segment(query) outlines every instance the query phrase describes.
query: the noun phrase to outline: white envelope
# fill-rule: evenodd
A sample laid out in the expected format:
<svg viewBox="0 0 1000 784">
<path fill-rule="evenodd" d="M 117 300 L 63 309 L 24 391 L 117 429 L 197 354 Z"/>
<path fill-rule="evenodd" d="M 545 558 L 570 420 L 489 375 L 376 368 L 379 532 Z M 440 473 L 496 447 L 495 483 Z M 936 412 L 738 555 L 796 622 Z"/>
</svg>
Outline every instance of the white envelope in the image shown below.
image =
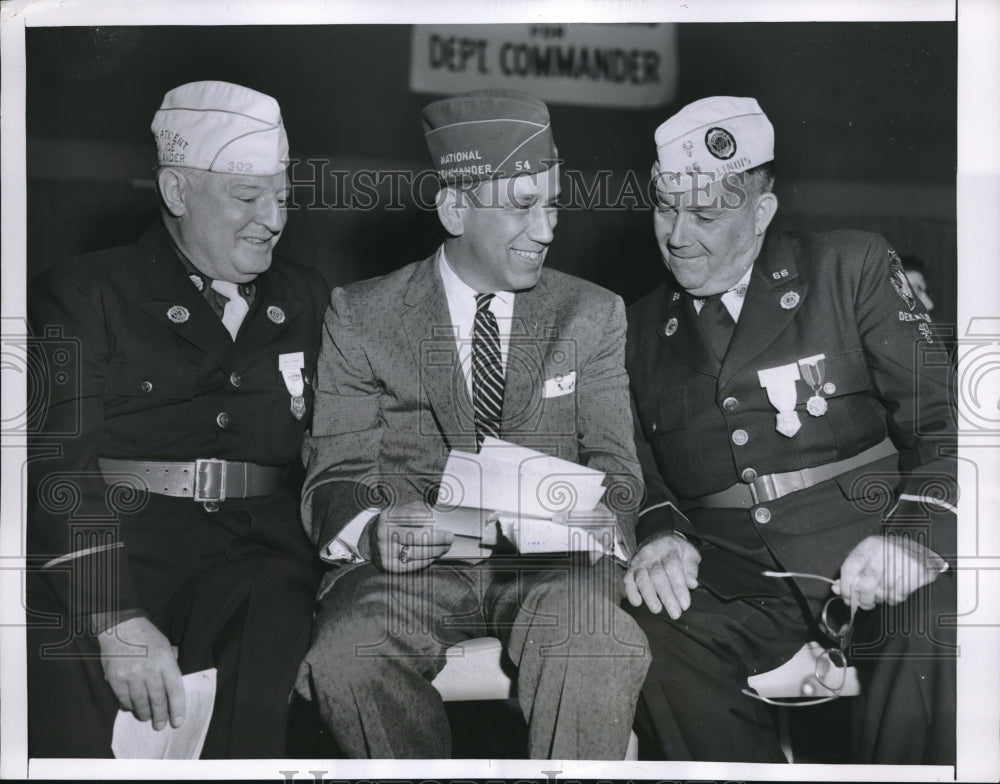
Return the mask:
<svg viewBox="0 0 1000 784">
<path fill-rule="evenodd" d="M 558 375 L 545 381 L 542 396 L 544 398 L 552 398 L 572 393 L 575 389 L 576 375 L 576 371 L 572 371 L 564 375 Z"/>
</svg>

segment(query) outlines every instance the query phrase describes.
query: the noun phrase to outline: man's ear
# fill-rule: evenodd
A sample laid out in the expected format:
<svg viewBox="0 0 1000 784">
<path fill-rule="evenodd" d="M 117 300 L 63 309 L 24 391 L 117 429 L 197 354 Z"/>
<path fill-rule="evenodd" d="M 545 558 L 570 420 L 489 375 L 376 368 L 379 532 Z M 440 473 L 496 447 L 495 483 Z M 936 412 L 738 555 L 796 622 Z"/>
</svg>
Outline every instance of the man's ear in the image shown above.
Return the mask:
<svg viewBox="0 0 1000 784">
<path fill-rule="evenodd" d="M 173 217 L 182 217 L 186 212 L 185 194 L 189 184 L 183 174 L 174 168 L 161 168 L 157 173 L 157 185 L 158 191 L 165 207 Z"/>
<path fill-rule="evenodd" d="M 447 232 L 453 236 L 461 236 L 464 232 L 464 213 L 457 189 L 451 186 L 445 186 L 438 191 L 436 207 L 440 222 Z"/>
<path fill-rule="evenodd" d="M 755 208 L 755 231 L 758 236 L 763 235 L 774 217 L 777 209 L 778 201 L 774 193 L 768 192 L 759 196 Z"/>
</svg>

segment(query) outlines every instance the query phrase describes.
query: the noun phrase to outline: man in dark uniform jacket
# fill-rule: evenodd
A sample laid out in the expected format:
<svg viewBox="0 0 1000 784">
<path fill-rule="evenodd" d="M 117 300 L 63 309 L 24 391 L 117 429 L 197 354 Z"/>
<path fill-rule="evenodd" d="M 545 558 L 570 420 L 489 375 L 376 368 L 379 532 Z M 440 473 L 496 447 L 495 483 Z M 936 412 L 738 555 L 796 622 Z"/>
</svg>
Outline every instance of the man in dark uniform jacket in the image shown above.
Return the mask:
<svg viewBox="0 0 1000 784">
<path fill-rule="evenodd" d="M 898 256 L 881 236 L 853 231 L 773 236 L 765 233 L 778 205 L 772 190 L 773 129 L 754 99 L 715 97 L 688 106 L 657 129 L 655 232 L 671 278 L 630 309 L 627 360 L 637 415 L 637 447 L 649 495 L 638 526 L 640 547 L 626 574 L 626 590 L 655 656 L 640 702 L 639 721 L 667 759 L 783 761 L 768 707 L 747 687 L 747 676 L 777 667 L 822 629 L 817 623 L 832 595 L 840 595 L 854 626 L 824 642 L 846 652 L 861 674 L 863 695 L 855 700 L 854 751 L 856 762 L 954 763 L 954 629 L 941 619 L 954 611 L 954 574 L 944 561 L 955 556 L 955 483 L 953 421 L 946 390 L 947 362 L 923 362 L 924 352 L 942 349 L 928 315 L 907 284 Z M 819 678 L 814 694 L 833 698 L 839 685 Z"/>
<path fill-rule="evenodd" d="M 312 405 L 311 378 L 315 368 L 326 287 L 316 270 L 285 262 L 272 264 L 272 251 L 285 224 L 287 139 L 275 99 L 239 85 L 199 81 L 168 92 L 152 124 L 160 165 L 156 178 L 163 216 L 135 245 L 94 253 L 55 266 L 29 288 L 29 318 L 53 369 L 69 377 L 33 391 L 47 397 L 29 471 L 29 748 L 30 756 L 110 757 L 112 728 L 119 707 L 160 729 L 182 725 L 187 708 L 181 675 L 217 667 L 217 692 L 202 757 L 272 757 L 284 755 L 287 706 L 297 667 L 308 646 L 315 581 L 314 563 L 297 514 L 298 457 Z"/>
</svg>

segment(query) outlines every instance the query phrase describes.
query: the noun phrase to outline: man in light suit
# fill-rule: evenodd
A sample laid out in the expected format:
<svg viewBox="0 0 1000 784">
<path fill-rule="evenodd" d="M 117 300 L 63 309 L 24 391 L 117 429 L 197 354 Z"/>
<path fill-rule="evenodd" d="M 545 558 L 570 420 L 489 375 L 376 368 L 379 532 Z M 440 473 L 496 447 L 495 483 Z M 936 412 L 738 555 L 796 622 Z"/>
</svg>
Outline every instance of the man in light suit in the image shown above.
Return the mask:
<svg viewBox="0 0 1000 784">
<path fill-rule="evenodd" d="M 437 212 L 449 236 L 434 255 L 386 276 L 334 290 L 325 323 L 317 386 L 317 415 L 306 447 L 307 477 L 303 501 L 306 528 L 332 567 L 321 584 L 314 642 L 300 673 L 300 691 L 311 688 L 337 743 L 351 757 L 443 758 L 451 755 L 450 732 L 442 701 L 430 683 L 444 666 L 446 648 L 465 639 L 497 635 L 516 668 L 518 697 L 528 724 L 530 757 L 621 759 L 626 751 L 637 694 L 648 664 L 644 640 L 633 621 L 618 607 L 622 568 L 615 556 L 630 552 L 639 487 L 624 366 L 624 311 L 621 299 L 592 284 L 542 268 L 555 225 L 559 173 L 546 105 L 532 97 L 506 91 L 480 91 L 432 103 L 422 112 L 426 139 L 443 184 Z M 607 555 L 592 564 L 581 554 L 542 558 L 495 554 L 477 563 L 443 561 L 453 537 L 426 522 L 450 449 L 474 452 L 487 434 L 606 472 L 605 519 L 617 533 Z"/>
</svg>

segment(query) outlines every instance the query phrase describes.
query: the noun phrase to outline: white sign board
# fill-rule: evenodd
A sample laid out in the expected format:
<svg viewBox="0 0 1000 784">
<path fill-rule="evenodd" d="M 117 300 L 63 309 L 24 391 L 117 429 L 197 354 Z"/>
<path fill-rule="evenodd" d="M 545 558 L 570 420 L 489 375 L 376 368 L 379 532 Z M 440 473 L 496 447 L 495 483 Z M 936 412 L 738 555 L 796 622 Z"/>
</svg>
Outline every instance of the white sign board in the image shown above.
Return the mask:
<svg viewBox="0 0 1000 784">
<path fill-rule="evenodd" d="M 422 93 L 451 94 L 486 88 L 506 88 L 526 92 L 552 103 L 625 108 L 640 108 L 664 105 L 673 100 L 677 78 L 677 54 L 674 24 L 498 24 L 494 25 L 414 25 L 411 40 L 411 90 Z"/>
</svg>

